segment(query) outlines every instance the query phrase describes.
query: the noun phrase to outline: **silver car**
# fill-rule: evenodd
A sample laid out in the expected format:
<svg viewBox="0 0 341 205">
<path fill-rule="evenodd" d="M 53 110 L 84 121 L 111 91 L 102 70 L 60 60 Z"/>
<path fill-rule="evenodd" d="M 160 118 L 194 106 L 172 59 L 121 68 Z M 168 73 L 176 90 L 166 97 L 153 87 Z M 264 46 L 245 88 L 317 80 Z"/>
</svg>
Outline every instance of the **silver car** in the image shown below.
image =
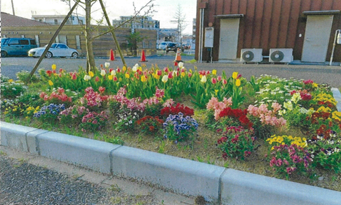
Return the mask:
<svg viewBox="0 0 341 205">
<path fill-rule="evenodd" d="M 45 56 L 46 58 L 59 57 L 66 57 L 77 58 L 78 56 L 79 55 L 77 50 L 70 48 L 66 45 L 62 43 L 53 43 Z M 40 57 L 44 51 L 47 45 L 44 47 L 42 47 L 31 49 L 28 51 L 28 56 L 33 57 Z"/>
</svg>

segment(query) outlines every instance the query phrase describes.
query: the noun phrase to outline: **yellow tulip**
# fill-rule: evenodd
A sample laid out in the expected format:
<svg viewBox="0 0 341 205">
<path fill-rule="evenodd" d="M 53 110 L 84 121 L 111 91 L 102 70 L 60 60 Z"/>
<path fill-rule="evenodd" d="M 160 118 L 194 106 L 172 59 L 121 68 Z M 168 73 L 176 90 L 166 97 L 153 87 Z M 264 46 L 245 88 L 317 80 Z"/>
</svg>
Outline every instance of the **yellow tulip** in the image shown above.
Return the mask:
<svg viewBox="0 0 341 205">
<path fill-rule="evenodd" d="M 53 84 L 53 83 L 50 79 L 48 82 L 51 87 Z"/>
<path fill-rule="evenodd" d="M 234 79 L 236 79 L 238 75 L 238 72 L 233 72 L 232 77 Z"/>
<path fill-rule="evenodd" d="M 141 71 L 143 71 L 142 67 L 137 68 Z"/>
<path fill-rule="evenodd" d="M 94 73 L 91 71 L 89 71 L 89 75 L 90 77 L 94 77 Z"/>
<path fill-rule="evenodd" d="M 184 73 L 183 71 L 181 74 L 181 77 L 185 77 L 186 75 L 185 71 Z"/>
<path fill-rule="evenodd" d="M 213 69 L 215 70 L 212 70 L 212 74 L 215 75 L 217 74 L 217 70 Z"/>
<path fill-rule="evenodd" d="M 56 70 L 56 64 L 52 64 L 51 68 L 53 69 L 51 70 Z"/>
<path fill-rule="evenodd" d="M 240 79 L 237 79 L 236 81 L 236 85 L 238 88 L 241 84 Z"/>
<path fill-rule="evenodd" d="M 143 74 L 141 77 L 141 82 L 146 82 L 147 80 L 145 76 Z"/>
<path fill-rule="evenodd" d="M 125 75 L 126 78 L 129 78 L 130 76 L 127 72 Z"/>
<path fill-rule="evenodd" d="M 202 83 L 206 83 L 207 79 L 206 76 L 202 76 L 201 81 Z"/>
<path fill-rule="evenodd" d="M 112 80 L 113 78 L 112 74 L 111 76 L 110 74 L 108 77 L 109 80 Z"/>
<path fill-rule="evenodd" d="M 126 66 L 123 66 L 122 70 L 125 72 L 127 70 Z"/>
</svg>

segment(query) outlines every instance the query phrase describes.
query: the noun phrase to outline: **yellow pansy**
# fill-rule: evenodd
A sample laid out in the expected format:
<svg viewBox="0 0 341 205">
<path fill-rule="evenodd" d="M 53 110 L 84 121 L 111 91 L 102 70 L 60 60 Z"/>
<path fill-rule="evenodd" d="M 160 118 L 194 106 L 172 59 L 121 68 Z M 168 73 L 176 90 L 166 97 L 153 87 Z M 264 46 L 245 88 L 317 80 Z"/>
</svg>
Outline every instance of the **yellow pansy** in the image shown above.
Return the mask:
<svg viewBox="0 0 341 205">
<path fill-rule="evenodd" d="M 317 88 L 318 86 L 318 84 L 317 83 L 313 83 L 312 86 L 312 87 Z"/>
<path fill-rule="evenodd" d="M 57 67 L 56 64 L 52 64 L 51 68 L 53 69 L 51 70 L 56 70 Z"/>
<path fill-rule="evenodd" d="M 50 80 L 49 79 L 48 83 L 51 87 L 53 84 L 54 83 Z"/>
</svg>

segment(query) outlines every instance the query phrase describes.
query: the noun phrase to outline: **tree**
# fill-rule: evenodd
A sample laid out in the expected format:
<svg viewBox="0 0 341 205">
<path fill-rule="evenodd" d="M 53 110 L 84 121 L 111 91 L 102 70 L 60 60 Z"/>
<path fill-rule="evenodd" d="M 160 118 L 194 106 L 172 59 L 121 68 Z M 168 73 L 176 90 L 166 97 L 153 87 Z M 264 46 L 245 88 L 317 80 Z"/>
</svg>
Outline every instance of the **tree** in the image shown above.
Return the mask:
<svg viewBox="0 0 341 205">
<path fill-rule="evenodd" d="M 118 49 L 122 59 L 123 64 L 125 65 L 125 62 L 114 32 L 114 30 L 124 24 L 134 20 L 139 15 L 144 11 L 144 15 L 145 15 L 154 11 L 152 9 L 154 5 L 151 3 L 155 0 L 150 0 L 143 6 L 138 10 L 136 9 L 135 4 L 133 4 L 134 8 L 134 13 L 135 13 L 132 19 L 128 21 L 124 22 L 118 26 L 114 28 L 111 25 L 107 14 L 102 0 L 84 0 L 79 2 L 85 6 L 81 6 L 85 11 L 85 15 L 86 21 L 85 26 L 85 30 L 84 34 L 86 39 L 87 63 L 87 71 L 88 73 L 91 69 L 95 69 L 95 63 L 93 51 L 93 40 L 107 33 L 111 32 L 113 36 L 116 45 Z M 98 1 L 100 2 L 103 14 L 102 20 L 98 21 L 97 21 L 100 25 L 103 21 L 103 17 L 105 17 L 107 24 L 109 27 L 108 31 L 105 32 L 97 36 L 93 36 L 94 27 L 91 24 L 92 17 L 91 19 L 91 7 Z M 60 0 L 70 5 L 70 0 Z M 72 0 L 75 1 L 77 0 Z"/>
<path fill-rule="evenodd" d="M 170 20 L 172 21 L 170 22 L 177 23 L 178 37 L 178 44 L 179 42 L 182 46 L 182 33 L 183 31 L 187 26 L 185 19 L 186 19 L 186 16 L 187 15 L 183 14 L 182 9 L 179 3 L 177 9 L 175 12 L 174 17 L 173 15 L 174 20 Z"/>
<path fill-rule="evenodd" d="M 127 47 L 133 54 L 135 57 L 137 54 L 137 50 L 138 46 L 137 45 L 138 43 L 143 41 L 144 38 L 140 35 L 140 32 L 136 32 L 132 33 L 126 37 L 128 42 Z"/>
</svg>

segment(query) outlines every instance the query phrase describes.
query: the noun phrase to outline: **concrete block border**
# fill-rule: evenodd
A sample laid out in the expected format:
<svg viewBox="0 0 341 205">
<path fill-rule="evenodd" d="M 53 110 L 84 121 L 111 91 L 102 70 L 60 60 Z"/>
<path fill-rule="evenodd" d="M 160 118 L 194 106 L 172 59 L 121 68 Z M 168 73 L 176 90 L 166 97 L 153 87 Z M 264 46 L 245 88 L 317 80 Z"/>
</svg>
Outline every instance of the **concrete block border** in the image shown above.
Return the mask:
<svg viewBox="0 0 341 205">
<path fill-rule="evenodd" d="M 0 146 L 6 146 L 20 151 L 27 152 L 57 160 L 74 164 L 104 173 L 141 180 L 145 182 L 171 190 L 177 193 L 194 196 L 202 195 L 205 199 L 220 204 L 275 204 L 279 205 L 290 204 L 315 205 L 319 204 L 338 205 L 341 203 L 341 192 L 326 189 L 283 180 L 225 168 L 176 157 L 166 155 L 129 147 L 63 134 L 4 122 L 0 121 L 1 134 L 0 137 Z M 333 88 L 332 90 L 334 97 L 338 102 L 337 109 L 341 112 L 341 95 L 339 89 Z"/>
<path fill-rule="evenodd" d="M 339 89 L 337 88 L 332 88 L 331 91 L 333 92 L 333 96 L 336 101 L 338 102 L 336 106 L 338 111 L 341 112 L 341 94 Z"/>
</svg>

